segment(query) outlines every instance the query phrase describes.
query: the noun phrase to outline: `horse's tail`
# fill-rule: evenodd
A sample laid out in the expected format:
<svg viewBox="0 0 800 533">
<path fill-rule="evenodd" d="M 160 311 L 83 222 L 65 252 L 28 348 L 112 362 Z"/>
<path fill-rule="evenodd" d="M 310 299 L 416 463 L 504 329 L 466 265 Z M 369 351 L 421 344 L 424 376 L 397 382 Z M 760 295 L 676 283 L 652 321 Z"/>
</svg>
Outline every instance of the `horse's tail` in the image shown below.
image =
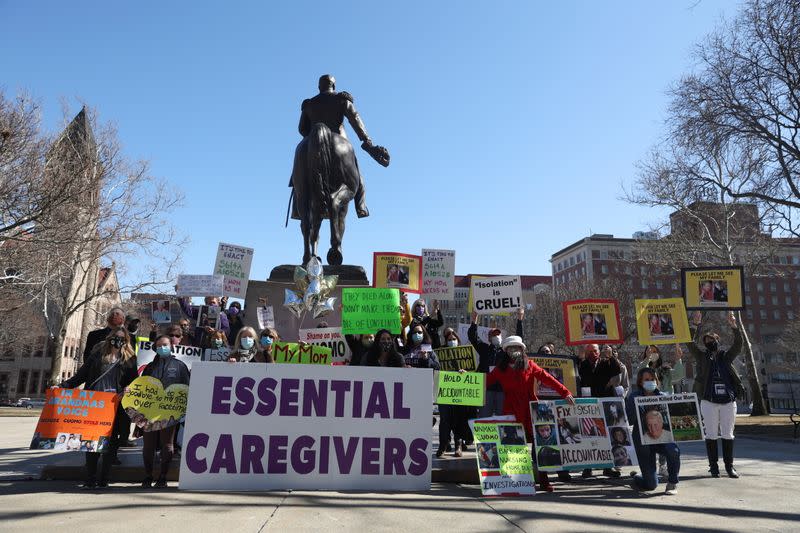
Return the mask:
<svg viewBox="0 0 800 533">
<path fill-rule="evenodd" d="M 332 135 L 330 130 L 324 123 L 315 123 L 312 128 L 308 138 L 309 168 L 311 190 L 314 190 L 319 197 L 320 203 L 326 210 L 330 210 L 330 197 L 326 176 L 331 176 L 335 170 L 333 162 L 333 152 L 334 148 Z"/>
</svg>

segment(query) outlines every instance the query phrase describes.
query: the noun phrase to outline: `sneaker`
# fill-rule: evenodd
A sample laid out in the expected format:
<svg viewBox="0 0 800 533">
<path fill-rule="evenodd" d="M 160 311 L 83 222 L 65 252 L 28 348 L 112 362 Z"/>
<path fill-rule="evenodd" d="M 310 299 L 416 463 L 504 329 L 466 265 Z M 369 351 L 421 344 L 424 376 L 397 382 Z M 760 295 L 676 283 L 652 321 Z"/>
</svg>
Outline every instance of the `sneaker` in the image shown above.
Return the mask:
<svg viewBox="0 0 800 533">
<path fill-rule="evenodd" d="M 591 477 L 592 477 L 592 470 L 590 469 L 584 469 L 582 472 L 582 478 L 587 479 Z"/>
<path fill-rule="evenodd" d="M 147 476 L 141 483 L 141 487 L 144 488 L 148 488 L 152 487 L 153 479 L 151 476 Z"/>
<path fill-rule="evenodd" d="M 566 483 L 571 482 L 571 476 L 569 472 L 567 471 L 558 471 L 557 474 L 558 480 Z"/>
<path fill-rule="evenodd" d="M 108 481 L 104 481 L 106 480 L 102 481 L 99 481 L 97 484 L 97 488 L 100 489 L 107 489 L 109 486 Z"/>
<path fill-rule="evenodd" d="M 97 484 L 95 480 L 93 479 L 87 479 L 81 486 L 82 489 L 87 490 L 92 490 L 96 488 Z"/>
<path fill-rule="evenodd" d="M 665 493 L 667 495 L 677 495 L 678 490 L 677 489 L 677 484 L 673 483 L 667 483 Z"/>
<path fill-rule="evenodd" d="M 618 478 L 621 476 L 620 472 L 610 468 L 608 468 L 603 470 L 603 474 L 608 477 L 611 478 Z"/>
<path fill-rule="evenodd" d="M 667 479 L 668 477 L 668 472 L 667 465 L 665 464 L 659 467 L 658 473 L 659 477 L 663 479 Z"/>
<path fill-rule="evenodd" d="M 549 483 L 539 483 L 539 491 L 546 492 L 554 492 L 554 487 L 551 483 L 547 482 Z"/>
<path fill-rule="evenodd" d="M 436 458 L 440 458 L 444 455 L 445 451 L 443 448 L 438 448 L 436 452 L 435 451 L 435 456 Z"/>
<path fill-rule="evenodd" d="M 164 488 L 168 487 L 167 481 L 165 477 L 160 477 L 156 482 L 154 486 L 156 488 Z"/>
</svg>

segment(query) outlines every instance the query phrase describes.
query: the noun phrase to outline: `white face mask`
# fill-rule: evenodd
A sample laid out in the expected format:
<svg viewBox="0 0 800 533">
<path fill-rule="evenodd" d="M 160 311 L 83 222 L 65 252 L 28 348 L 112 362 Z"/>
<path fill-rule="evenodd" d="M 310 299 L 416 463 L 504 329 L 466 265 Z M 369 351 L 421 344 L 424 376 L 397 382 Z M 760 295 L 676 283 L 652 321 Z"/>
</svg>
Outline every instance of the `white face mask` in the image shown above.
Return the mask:
<svg viewBox="0 0 800 533">
<path fill-rule="evenodd" d="M 450 347 L 457 347 L 458 345 L 458 341 L 456 340 L 451 340 L 447 341 L 447 346 Z"/>
<path fill-rule="evenodd" d="M 495 335 L 497 336 L 492 336 L 490 339 L 490 343 L 494 346 L 499 347 L 501 344 L 502 340 L 500 335 Z"/>
</svg>

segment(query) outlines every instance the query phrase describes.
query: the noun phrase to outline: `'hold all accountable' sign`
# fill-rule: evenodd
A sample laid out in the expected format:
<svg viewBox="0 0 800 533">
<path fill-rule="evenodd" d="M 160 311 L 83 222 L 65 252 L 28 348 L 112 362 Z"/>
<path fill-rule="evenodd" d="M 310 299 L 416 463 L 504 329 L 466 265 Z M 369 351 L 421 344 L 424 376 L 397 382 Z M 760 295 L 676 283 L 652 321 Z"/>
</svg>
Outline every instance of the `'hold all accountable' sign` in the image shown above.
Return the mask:
<svg viewBox="0 0 800 533">
<path fill-rule="evenodd" d="M 268 365 L 255 377 L 249 364 L 218 364 L 201 362 L 193 366 L 180 476 L 180 488 L 191 490 L 269 490 L 280 489 L 429 490 L 431 480 L 431 466 L 429 446 L 430 426 L 430 372 L 424 369 L 407 369 L 402 372 L 384 368 L 350 367 L 346 373 L 337 367 L 310 365 Z"/>
</svg>

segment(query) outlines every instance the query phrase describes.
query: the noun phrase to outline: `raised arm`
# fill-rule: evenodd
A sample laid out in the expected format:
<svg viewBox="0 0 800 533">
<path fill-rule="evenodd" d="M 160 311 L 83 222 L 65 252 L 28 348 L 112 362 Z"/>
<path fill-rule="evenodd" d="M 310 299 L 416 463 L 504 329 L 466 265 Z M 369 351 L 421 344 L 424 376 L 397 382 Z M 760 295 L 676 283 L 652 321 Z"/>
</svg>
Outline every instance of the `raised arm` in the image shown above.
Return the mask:
<svg viewBox="0 0 800 533">
<path fill-rule="evenodd" d="M 366 131 L 364 124 L 351 99 L 346 99 L 344 114 L 353 129 L 361 142 L 365 142 L 371 145 L 371 141 Z"/>
</svg>

